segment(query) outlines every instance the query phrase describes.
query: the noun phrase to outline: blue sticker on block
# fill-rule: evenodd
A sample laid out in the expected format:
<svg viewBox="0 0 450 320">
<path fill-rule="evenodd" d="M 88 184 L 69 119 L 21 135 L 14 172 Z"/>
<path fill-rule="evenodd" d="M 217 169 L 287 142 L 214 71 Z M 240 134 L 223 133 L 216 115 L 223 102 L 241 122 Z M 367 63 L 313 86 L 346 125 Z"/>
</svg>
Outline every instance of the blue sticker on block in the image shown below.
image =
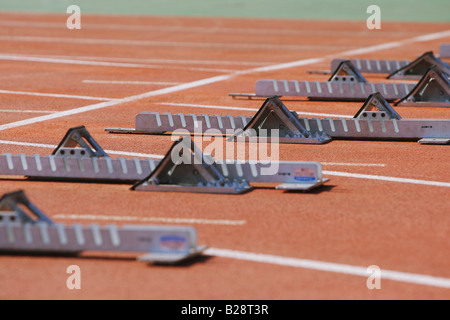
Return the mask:
<svg viewBox="0 0 450 320">
<path fill-rule="evenodd" d="M 315 181 L 317 179 L 314 177 L 294 177 L 295 180 L 305 182 Z"/>
<path fill-rule="evenodd" d="M 187 239 L 184 237 L 176 235 L 165 235 L 160 237 L 160 244 L 163 249 L 172 250 L 185 250 L 187 247 Z"/>
<path fill-rule="evenodd" d="M 294 170 L 294 179 L 298 181 L 304 182 L 308 182 L 315 181 L 316 179 L 316 175 L 315 170 L 314 170 L 310 168 L 299 168 Z"/>
</svg>

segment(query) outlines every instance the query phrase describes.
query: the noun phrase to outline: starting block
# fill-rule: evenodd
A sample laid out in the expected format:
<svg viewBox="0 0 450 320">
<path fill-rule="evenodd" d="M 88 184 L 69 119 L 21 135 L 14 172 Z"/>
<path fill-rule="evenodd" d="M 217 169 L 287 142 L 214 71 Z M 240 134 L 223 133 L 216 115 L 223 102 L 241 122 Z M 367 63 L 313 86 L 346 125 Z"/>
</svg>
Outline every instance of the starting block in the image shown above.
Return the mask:
<svg viewBox="0 0 450 320">
<path fill-rule="evenodd" d="M 0 200 L 0 253 L 55 255 L 77 255 L 85 251 L 146 253 L 136 259 L 148 263 L 175 264 L 199 255 L 205 250 L 207 246 L 197 246 L 197 236 L 196 231 L 193 227 L 125 225 L 121 227 L 114 225 L 101 226 L 97 225 L 84 226 L 77 224 L 68 226 L 55 223 L 30 202 L 23 191 L 17 191 L 4 195 Z"/>
<path fill-rule="evenodd" d="M 439 52 L 440 58 L 450 58 L 450 44 L 446 43 L 448 44 L 442 44 L 440 47 Z"/>
<path fill-rule="evenodd" d="M 134 185 L 131 189 L 139 191 L 197 192 L 202 193 L 233 194 L 241 194 L 252 190 L 250 183 L 281 183 L 274 188 L 283 190 L 307 191 L 318 187 L 330 180 L 322 177 L 322 165 L 318 162 L 280 161 L 267 163 L 252 161 L 238 161 L 232 160 L 216 161 L 212 156 L 203 154 L 194 144 L 188 136 L 180 139 L 172 145 L 170 150 L 152 173 L 146 178 Z"/>
<path fill-rule="evenodd" d="M 262 130 L 268 132 L 267 141 L 273 141 L 273 130 L 277 128 L 276 142 L 283 143 L 319 144 L 323 144 L 332 140 L 326 133 L 320 132 L 313 133 L 306 129 L 300 122 L 298 116 L 295 112 L 289 111 L 283 103 L 278 98 L 266 99 L 266 101 L 256 114 L 242 130 L 238 130 L 232 137 L 227 140 L 232 141 L 252 141 L 252 138 L 260 137 Z"/>
<path fill-rule="evenodd" d="M 396 105 L 403 106 L 430 107 L 450 107 L 450 87 L 448 75 L 441 70 L 438 66 L 434 65 L 424 72 L 423 75 L 417 84 L 373 83 L 368 83 L 365 79 L 352 64 L 349 60 L 341 62 L 339 66 L 333 74 L 328 82 L 288 81 L 260 80 L 256 82 L 256 93 L 248 97 L 260 97 L 268 95 L 283 96 L 305 96 L 313 100 L 355 101 L 366 100 L 369 95 L 377 92 L 381 92 L 385 100 L 394 101 Z M 419 65 L 418 69 L 422 69 L 423 65 Z M 407 69 L 401 71 L 407 73 Z"/>
<path fill-rule="evenodd" d="M 365 103 L 352 119 L 312 118 L 298 118 L 299 123 L 302 124 L 309 134 L 313 136 L 321 136 L 328 141 L 332 139 L 342 139 L 355 140 L 359 139 L 368 140 L 404 140 L 419 141 L 423 144 L 427 144 L 428 138 L 439 139 L 434 141 L 434 144 L 441 143 L 446 145 L 445 141 L 450 138 L 450 120 L 430 119 L 402 119 L 398 113 L 393 109 L 380 93 L 376 93 L 369 96 Z M 231 138 L 238 139 L 241 137 L 250 136 L 257 137 L 261 129 L 256 121 L 252 127 L 252 122 L 241 132 Z M 262 109 L 257 113 L 263 113 Z M 261 108 L 267 108 L 266 105 Z M 250 129 L 251 133 L 247 134 Z"/>
<path fill-rule="evenodd" d="M 399 101 L 394 104 L 398 106 L 431 107 L 450 107 L 450 82 L 448 76 L 435 66 L 432 66 L 424 75 L 419 82 L 409 94 Z"/>
<path fill-rule="evenodd" d="M 442 139 L 441 143 L 450 138 L 450 119 L 402 119 L 399 115 L 381 94 L 377 92 L 369 96 L 362 107 L 352 119 L 340 118 L 310 118 L 300 117 L 293 111 L 286 112 L 286 108 L 278 97 L 267 98 L 254 117 L 218 116 L 220 126 L 216 123 L 210 122 L 211 116 L 199 116 L 193 115 L 148 113 L 138 114 L 135 119 L 140 118 L 140 124 L 146 123 L 138 129 L 140 130 L 126 129 L 128 133 L 137 133 L 160 134 L 166 132 L 172 132 L 181 127 L 174 126 L 182 120 L 183 124 L 182 128 L 191 133 L 203 133 L 208 129 L 218 129 L 219 134 L 223 132 L 225 127 L 233 127 L 231 138 L 236 140 L 259 137 L 270 138 L 266 133 L 276 130 L 282 133 L 279 137 L 279 143 L 313 143 L 322 144 L 328 142 L 332 139 L 344 139 L 355 140 L 359 139 L 374 140 L 403 140 L 416 141 L 425 139 Z M 114 133 L 121 130 L 116 128 L 106 129 L 104 130 Z"/>
<path fill-rule="evenodd" d="M 256 98 L 276 96 L 281 97 L 306 97 L 311 100 L 348 101 L 365 101 L 369 95 L 378 92 L 382 92 L 386 100 L 392 101 L 400 99 L 404 97 L 411 92 L 415 85 L 410 83 L 370 83 L 363 77 L 361 73 L 353 64 L 350 60 L 344 60 L 339 63 L 329 80 L 324 82 L 315 81 L 279 80 L 258 80 L 255 85 L 255 94 L 235 93 L 231 93 L 228 95 L 234 98 L 241 97 Z"/>
<path fill-rule="evenodd" d="M 130 159 L 121 158 L 111 159 L 96 141 L 92 137 L 84 126 L 69 129 L 65 136 L 51 155 L 47 156 L 18 154 L 19 155 L 5 154 L 0 154 L 0 175 L 11 175 L 24 176 L 31 179 L 66 180 L 103 181 L 116 182 L 133 183 L 142 179 L 157 166 L 154 159 L 148 159 L 144 160 L 136 158 Z"/>
<path fill-rule="evenodd" d="M 419 79 L 423 77 L 428 71 L 432 67 L 438 70 L 442 74 L 446 76 L 447 78 L 450 77 L 450 66 L 438 58 L 434 56 L 433 52 L 426 52 L 421 56 L 407 65 L 401 68 L 390 74 L 387 78 L 390 79 Z"/>
<path fill-rule="evenodd" d="M 427 70 L 433 66 L 437 66 L 440 71 L 450 76 L 450 66 L 434 55 L 432 51 L 430 51 L 423 54 L 413 61 L 397 60 L 381 60 L 359 59 L 353 59 L 349 60 L 356 68 L 360 73 L 369 73 L 388 74 L 387 79 L 402 79 L 419 80 L 427 71 Z M 331 70 L 335 70 L 343 61 L 349 61 L 346 59 L 338 58 L 331 61 Z"/>
</svg>

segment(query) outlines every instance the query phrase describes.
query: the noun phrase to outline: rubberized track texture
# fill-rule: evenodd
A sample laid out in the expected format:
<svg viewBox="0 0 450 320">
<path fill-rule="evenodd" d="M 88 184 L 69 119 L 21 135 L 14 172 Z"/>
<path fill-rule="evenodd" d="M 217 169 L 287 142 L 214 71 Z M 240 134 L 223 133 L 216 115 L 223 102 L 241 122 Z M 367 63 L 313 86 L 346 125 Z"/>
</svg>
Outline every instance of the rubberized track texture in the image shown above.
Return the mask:
<svg viewBox="0 0 450 320">
<path fill-rule="evenodd" d="M 450 149 L 446 146 L 423 146 L 415 142 L 337 141 L 323 145 L 279 145 L 280 161 L 321 161 L 324 176 L 332 180 L 312 193 L 295 193 L 261 187 L 242 195 L 208 195 L 184 193 L 132 192 L 126 184 L 108 184 L 29 181 L 21 177 L 1 177 L 0 194 L 23 189 L 31 200 L 57 223 L 68 223 L 191 225 L 198 229 L 198 242 L 209 246 L 203 257 L 177 267 L 166 267 L 141 264 L 126 256 L 87 254 L 81 257 L 0 256 L 0 299 L 450 299 L 449 226 Z M 143 111 L 252 116 L 260 106 L 260 101 L 231 99 L 229 92 L 252 92 L 258 79 L 324 80 L 323 75 L 309 74 L 308 70 L 327 70 L 333 58 L 413 59 L 424 52 L 438 49 L 440 44 L 450 41 L 449 23 L 414 23 L 384 22 L 382 30 L 368 31 L 364 21 L 322 21 L 230 18 L 114 16 L 83 15 L 81 31 L 65 29 L 66 14 L 0 13 L 0 142 L 2 153 L 48 155 L 70 127 L 84 125 L 111 157 L 161 158 L 172 145 L 171 135 L 114 135 L 103 131 L 107 127 L 133 127 L 135 115 Z M 352 117 L 362 104 L 354 102 L 321 102 L 298 99 L 285 102 L 289 108 L 307 116 Z M 449 109 L 433 108 L 396 107 L 402 118 L 450 118 Z M 68 290 L 66 268 L 77 264 L 82 270 L 82 290 Z M 377 265 L 382 269 L 381 290 L 369 290 L 367 267 Z M 384 81 L 381 75 L 366 75 L 369 81 Z"/>
</svg>

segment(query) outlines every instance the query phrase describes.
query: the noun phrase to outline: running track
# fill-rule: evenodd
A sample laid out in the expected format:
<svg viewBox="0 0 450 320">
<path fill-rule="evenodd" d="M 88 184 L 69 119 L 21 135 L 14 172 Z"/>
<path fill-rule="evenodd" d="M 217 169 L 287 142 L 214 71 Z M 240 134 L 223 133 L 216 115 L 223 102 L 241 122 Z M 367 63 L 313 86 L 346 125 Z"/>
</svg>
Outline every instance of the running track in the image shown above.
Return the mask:
<svg viewBox="0 0 450 320">
<path fill-rule="evenodd" d="M 241 196 L 132 192 L 128 185 L 24 181 L 20 178 L 3 177 L 0 181 L 1 194 L 22 188 L 36 205 L 56 221 L 64 223 L 117 223 L 193 225 L 197 230 L 200 243 L 210 246 L 202 258 L 178 267 L 149 266 L 135 261 L 129 256 L 87 254 L 81 258 L 0 256 L 1 299 L 406 299 L 450 299 L 449 240 L 449 149 L 445 146 L 423 146 L 413 142 L 334 141 L 326 145 L 280 145 L 281 160 L 321 161 L 324 168 L 324 176 L 332 179 L 324 188 L 312 193 L 286 193 L 268 188 L 260 188 Z M 449 24 L 384 23 L 381 31 L 368 31 L 362 22 L 320 22 L 284 20 L 85 16 L 82 30 L 72 31 L 65 29 L 65 15 L 33 15 L 3 12 L 0 16 L 0 143 L 2 152 L 48 155 L 70 127 L 84 125 L 111 156 L 161 157 L 171 145 L 170 136 L 111 135 L 103 131 L 107 127 L 133 127 L 135 114 L 145 111 L 246 115 L 252 115 L 262 102 L 257 100 L 234 100 L 226 95 L 231 92 L 252 92 L 255 81 L 261 78 L 311 80 L 324 80 L 324 75 L 310 75 L 306 71 L 328 69 L 331 58 L 340 56 L 385 59 L 412 59 L 425 51 L 438 50 L 439 44 L 450 41 Z M 300 99 L 284 102 L 291 109 L 302 113 L 352 117 L 361 103 L 312 102 Z M 436 108 L 425 109 L 404 107 L 396 109 L 403 118 L 449 118 L 448 110 Z M 66 268 L 74 264 L 80 266 L 82 273 L 82 290 L 68 290 Z M 382 290 L 368 290 L 366 268 L 377 264 L 382 270 Z M 382 80 L 379 75 L 369 80 Z"/>
</svg>

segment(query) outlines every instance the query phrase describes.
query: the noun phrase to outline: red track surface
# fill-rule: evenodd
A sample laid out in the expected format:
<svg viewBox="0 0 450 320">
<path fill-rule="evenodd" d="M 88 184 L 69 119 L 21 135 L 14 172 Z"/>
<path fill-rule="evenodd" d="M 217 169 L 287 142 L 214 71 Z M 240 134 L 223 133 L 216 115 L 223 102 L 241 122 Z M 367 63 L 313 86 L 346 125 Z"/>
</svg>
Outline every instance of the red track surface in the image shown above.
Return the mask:
<svg viewBox="0 0 450 320">
<path fill-rule="evenodd" d="M 64 15 L 3 14 L 0 35 L 0 55 L 43 56 L 48 58 L 112 62 L 135 63 L 157 67 L 124 67 L 0 60 L 0 90 L 5 90 L 115 98 L 123 98 L 163 88 L 171 85 L 86 83 L 82 80 L 167 82 L 186 83 L 225 74 L 225 70 L 247 70 L 262 66 L 314 58 L 326 58 L 319 63 L 267 72 L 237 74 L 224 81 L 120 104 L 105 108 L 25 125 L 0 131 L 0 140 L 57 145 L 69 127 L 85 125 L 103 149 L 163 155 L 172 144 L 170 136 L 116 135 L 105 133 L 105 127 L 134 127 L 134 116 L 142 111 L 251 115 L 249 111 L 206 109 L 161 105 L 161 102 L 253 108 L 259 108 L 261 101 L 234 100 L 227 96 L 231 92 L 253 92 L 255 81 L 262 78 L 309 80 L 323 80 L 328 76 L 307 74 L 307 70 L 328 69 L 330 60 L 345 51 L 398 41 L 447 30 L 448 24 L 383 23 L 383 30 L 368 31 L 364 22 L 332 22 L 276 20 L 141 17 L 136 18 L 84 16 L 82 30 L 66 30 Z M 259 188 L 240 196 L 141 192 L 131 192 L 128 185 L 26 181 L 22 179 L 6 177 L 0 180 L 0 194 L 23 189 L 34 203 L 58 223 L 114 223 L 114 220 L 68 219 L 63 217 L 71 214 L 137 218 L 134 223 L 144 223 L 142 219 L 151 217 L 246 221 L 239 225 L 192 224 L 197 230 L 200 243 L 210 247 L 364 267 L 376 265 L 384 269 L 450 279 L 449 259 L 450 207 L 448 187 L 324 175 L 332 180 L 323 188 L 311 193 L 289 193 L 267 188 Z M 102 254 L 71 258 L 0 256 L 0 299 L 450 299 L 450 289 L 382 278 L 382 290 L 368 290 L 365 277 L 333 272 L 210 256 L 176 267 L 144 265 L 129 257 Z M 450 183 L 449 164 L 450 149 L 445 146 L 424 146 L 414 142 L 334 141 L 325 145 L 280 145 L 281 160 L 322 161 L 324 170 L 443 182 Z M 96 101 L 0 93 L 0 110 L 62 111 L 100 103 Z M 355 55 L 359 58 L 394 59 L 413 59 L 423 52 L 437 49 L 447 38 L 412 42 L 390 49 Z M 291 110 L 352 116 L 361 107 L 360 103 L 314 102 L 303 100 L 284 101 Z M 398 111 L 403 118 L 450 118 L 449 109 L 398 107 Z M 53 149 L 1 143 L 2 152 L 48 155 Z M 82 290 L 67 290 L 67 266 L 79 265 L 82 272 Z M 47 114 L 2 111 L 0 126 Z M 123 41 L 107 44 L 103 41 L 80 43 L 63 39 L 106 39 Z M 145 59 L 187 60 L 183 62 L 144 61 Z M 380 75 L 367 78 L 381 81 Z M 35 26 L 37 22 L 53 24 Z M 206 65 L 203 61 L 218 61 Z"/>
</svg>

